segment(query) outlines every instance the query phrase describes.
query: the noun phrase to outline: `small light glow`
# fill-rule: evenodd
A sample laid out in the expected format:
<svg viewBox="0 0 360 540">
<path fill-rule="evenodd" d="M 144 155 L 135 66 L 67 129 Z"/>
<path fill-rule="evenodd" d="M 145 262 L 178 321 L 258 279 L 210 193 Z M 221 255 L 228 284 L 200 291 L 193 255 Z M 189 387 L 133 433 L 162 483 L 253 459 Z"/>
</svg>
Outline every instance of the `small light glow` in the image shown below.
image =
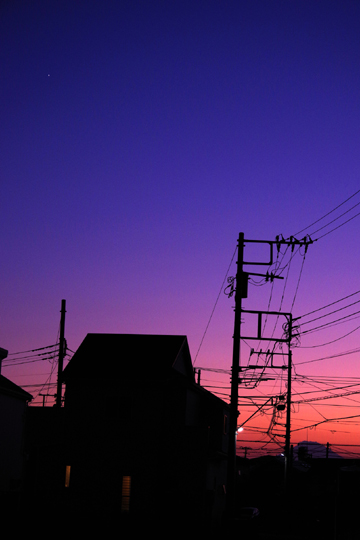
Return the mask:
<svg viewBox="0 0 360 540">
<path fill-rule="evenodd" d="M 239 433 L 243 431 L 243 427 L 239 427 L 237 431 Z"/>
</svg>

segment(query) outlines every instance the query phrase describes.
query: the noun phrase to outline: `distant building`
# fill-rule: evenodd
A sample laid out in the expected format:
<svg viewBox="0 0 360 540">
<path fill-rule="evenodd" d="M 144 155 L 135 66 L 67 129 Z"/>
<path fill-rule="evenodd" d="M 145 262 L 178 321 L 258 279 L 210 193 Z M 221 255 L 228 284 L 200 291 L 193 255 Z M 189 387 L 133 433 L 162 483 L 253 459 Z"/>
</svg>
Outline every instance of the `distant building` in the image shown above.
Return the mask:
<svg viewBox="0 0 360 540">
<path fill-rule="evenodd" d="M 65 400 L 65 419 L 67 447 L 67 485 L 72 503 L 81 511 L 117 519 L 121 516 L 135 520 L 146 519 L 146 523 L 172 517 L 180 524 L 186 521 L 203 520 L 209 523 L 220 521 L 224 509 L 228 434 L 228 419 L 229 409 L 227 404 L 195 383 L 193 369 L 186 336 L 110 334 L 88 334 L 65 369 L 62 377 L 66 385 Z"/>
<path fill-rule="evenodd" d="M 28 393 L 5 377 L 0 374 L 0 431 L 1 435 L 0 440 L 0 491 L 2 512 L 5 516 L 7 509 L 12 509 L 23 489 L 24 455 L 24 434 L 27 408 L 28 402 L 32 400 L 32 396 Z"/>
</svg>

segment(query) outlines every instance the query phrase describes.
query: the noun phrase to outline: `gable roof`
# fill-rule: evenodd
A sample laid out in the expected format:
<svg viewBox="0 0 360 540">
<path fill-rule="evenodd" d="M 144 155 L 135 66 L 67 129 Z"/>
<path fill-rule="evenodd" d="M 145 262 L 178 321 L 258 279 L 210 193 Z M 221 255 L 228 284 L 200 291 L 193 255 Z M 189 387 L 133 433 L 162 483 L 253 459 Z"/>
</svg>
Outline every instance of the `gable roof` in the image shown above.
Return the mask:
<svg viewBox="0 0 360 540">
<path fill-rule="evenodd" d="M 116 377 L 130 378 L 136 376 L 142 378 L 159 378 L 168 376 L 175 371 L 184 375 L 194 383 L 194 377 L 190 353 L 186 336 L 180 335 L 116 334 L 106 334 L 89 333 L 85 338 L 66 367 L 63 372 L 63 379 L 65 383 L 72 379 L 83 378 L 111 378 Z"/>
<path fill-rule="evenodd" d="M 33 398 L 33 396 L 11 381 L 4 376 L 0 375 L 0 394 L 5 395 L 11 396 L 24 401 L 31 401 Z"/>
</svg>

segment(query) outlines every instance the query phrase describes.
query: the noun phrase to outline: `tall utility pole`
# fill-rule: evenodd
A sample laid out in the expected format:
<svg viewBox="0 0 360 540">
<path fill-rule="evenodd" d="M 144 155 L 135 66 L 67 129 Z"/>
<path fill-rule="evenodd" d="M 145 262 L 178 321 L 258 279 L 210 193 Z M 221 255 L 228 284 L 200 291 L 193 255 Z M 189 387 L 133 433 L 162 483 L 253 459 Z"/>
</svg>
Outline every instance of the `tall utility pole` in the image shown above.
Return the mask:
<svg viewBox="0 0 360 540">
<path fill-rule="evenodd" d="M 65 336 L 64 338 L 65 330 L 65 325 L 66 301 L 63 299 L 61 303 L 61 312 L 60 329 L 59 348 L 58 371 L 57 389 L 56 400 L 56 407 L 60 408 L 62 399 L 62 380 L 63 362 L 65 354 Z"/>
<path fill-rule="evenodd" d="M 292 329 L 292 317 L 290 313 L 289 327 L 288 344 L 288 370 L 287 393 L 286 425 L 285 442 L 285 494 L 289 494 L 291 463 L 290 437 L 291 435 L 291 392 L 292 370 L 292 353 L 291 349 Z"/>
<path fill-rule="evenodd" d="M 291 399 L 292 365 L 292 358 L 291 343 L 293 336 L 292 313 L 269 311 L 258 311 L 242 310 L 242 313 L 256 314 L 258 317 L 258 326 L 257 335 L 243 336 L 243 339 L 248 340 L 261 340 L 272 341 L 278 343 L 287 343 L 288 347 L 288 359 L 287 394 L 286 418 L 285 435 L 285 440 L 284 453 L 285 457 L 284 478 L 284 482 L 285 492 L 288 493 L 290 485 L 291 463 L 291 450 L 290 446 L 291 424 Z M 267 337 L 263 335 L 262 328 L 262 316 L 265 315 L 282 316 L 286 318 L 287 329 L 285 332 L 285 336 L 281 338 Z M 271 359 L 271 369 L 283 369 L 283 366 L 274 366 Z M 271 358 L 275 355 L 281 353 L 270 353 Z M 256 368 L 259 366 L 252 366 Z"/>
<path fill-rule="evenodd" d="M 292 336 L 292 315 L 288 313 L 259 311 L 247 311 L 242 309 L 241 298 L 247 298 L 247 287 L 249 275 L 263 276 L 268 282 L 276 278 L 284 279 L 272 273 L 258 274 L 242 271 L 245 265 L 265 266 L 272 267 L 274 260 L 274 248 L 276 247 L 278 254 L 282 245 L 291 246 L 292 252 L 296 246 L 305 248 L 305 254 L 309 245 L 313 243 L 309 236 L 305 236 L 301 241 L 292 236 L 287 241 L 283 237 L 277 236 L 275 241 L 257 240 L 244 240 L 244 234 L 240 232 L 238 242 L 238 256 L 236 277 L 229 296 L 235 292 L 235 313 L 233 343 L 233 351 L 231 375 L 231 385 L 230 408 L 228 460 L 227 477 L 227 512 L 231 516 L 234 510 L 236 471 L 236 440 L 238 409 L 238 386 L 240 382 L 239 375 L 241 371 L 240 360 L 240 338 L 274 341 L 279 342 L 287 342 L 289 346 L 288 381 L 287 408 L 285 451 L 286 457 L 285 473 L 286 483 L 289 479 L 290 451 L 290 429 L 291 397 L 291 373 L 292 361 L 290 348 Z M 262 318 L 263 314 L 270 315 L 283 316 L 287 317 L 289 330 L 286 339 L 268 338 L 262 335 Z M 244 260 L 244 246 L 249 243 L 267 244 L 270 249 L 269 259 L 263 262 Z M 258 315 L 258 329 L 257 336 L 241 336 L 241 313 L 250 313 Z"/>
<path fill-rule="evenodd" d="M 244 239 L 244 234 L 240 232 L 238 242 L 238 251 L 237 270 L 235 282 L 235 310 L 233 344 L 233 349 L 231 377 L 231 396 L 230 407 L 229 430 L 229 437 L 227 479 L 227 507 L 230 515 L 233 511 L 235 490 L 236 468 L 236 439 L 238 408 L 238 392 L 240 365 L 241 313 L 241 301 L 245 294 L 244 289 L 243 261 Z"/>
</svg>

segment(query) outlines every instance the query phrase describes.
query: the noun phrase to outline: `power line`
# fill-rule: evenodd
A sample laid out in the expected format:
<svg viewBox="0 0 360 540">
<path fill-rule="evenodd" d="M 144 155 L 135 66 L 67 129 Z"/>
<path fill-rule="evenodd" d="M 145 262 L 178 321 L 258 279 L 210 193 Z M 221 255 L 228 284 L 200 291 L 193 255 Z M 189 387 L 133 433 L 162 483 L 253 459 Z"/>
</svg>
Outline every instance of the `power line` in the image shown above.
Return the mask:
<svg viewBox="0 0 360 540">
<path fill-rule="evenodd" d="M 308 226 L 296 233 L 295 232 L 295 236 L 299 235 L 300 234 L 306 230 L 310 228 L 317 223 L 324 219 L 329 215 L 335 211 L 343 205 L 354 197 L 359 193 L 360 193 L 360 190 L 359 190 L 349 197 L 344 201 L 334 208 L 329 212 Z"/>
<path fill-rule="evenodd" d="M 199 345 L 193 364 L 193 366 L 195 365 L 198 355 L 204 340 L 206 334 L 213 316 L 215 310 L 222 292 L 225 283 L 231 266 L 237 250 L 237 248 L 235 248 L 234 252 L 227 270 L 224 279 L 222 283 L 214 306 L 210 315 L 210 317 Z"/>
<path fill-rule="evenodd" d="M 346 420 L 352 420 L 350 419 L 360 418 L 360 415 L 351 415 L 351 416 L 332 418 L 320 421 L 311 425 L 300 428 L 296 428 L 292 430 L 292 432 L 304 430 L 302 429 L 310 429 L 318 426 L 324 423 L 329 422 L 334 422 L 338 423 L 339 421 Z"/>
<path fill-rule="evenodd" d="M 328 356 L 315 359 L 302 362 L 296 363 L 296 366 L 315 362 L 322 361 L 330 359 L 337 358 L 358 352 L 360 352 L 360 348 L 358 348 L 353 350 L 347 351 L 333 355 L 330 355 Z"/>
<path fill-rule="evenodd" d="M 315 318 L 308 321 L 302 322 L 302 326 L 318 320 L 331 315 L 338 312 L 348 308 L 356 304 L 360 303 L 360 300 L 357 301 L 349 304 L 347 304 L 347 305 L 320 316 Z"/>
<path fill-rule="evenodd" d="M 357 291 L 339 299 L 328 304 L 319 308 L 302 315 L 301 316 L 296 318 L 295 320 L 302 318 L 317 312 L 333 305 L 351 297 L 355 295 L 360 293 L 360 290 Z"/>
<path fill-rule="evenodd" d="M 309 346 L 299 346 L 299 348 L 317 348 L 329 345 L 341 340 L 347 337 L 359 329 L 360 329 L 360 325 L 354 329 L 347 333 L 335 339 L 325 343 Z M 305 363 L 307 362 L 302 362 Z"/>
<path fill-rule="evenodd" d="M 14 362 L 10 364 L 5 364 L 3 367 L 17 366 L 27 364 L 34 363 L 39 361 L 54 360 L 54 357 L 52 356 L 47 356 L 49 357 L 42 358 L 38 358 L 30 360 L 22 361 L 18 362 Z"/>
<path fill-rule="evenodd" d="M 24 351 L 13 353 L 9 353 L 8 356 L 12 356 L 16 355 L 23 354 L 31 352 L 34 352 L 46 349 L 51 348 L 58 346 L 58 344 L 54 344 L 52 345 L 51 345 L 34 349 L 32 349 Z"/>
<path fill-rule="evenodd" d="M 358 203 L 349 209 L 339 216 L 335 218 L 331 221 L 325 225 L 316 230 L 311 233 L 313 235 L 327 227 L 332 223 L 333 223 L 348 213 L 360 204 L 360 202 Z M 356 214 L 354 217 L 355 217 L 360 214 Z M 346 223 L 345 221 L 344 225 Z M 325 233 L 328 234 L 330 233 Z M 350 218 L 352 219 L 354 218 Z"/>
<path fill-rule="evenodd" d="M 39 387 L 43 388 L 44 384 L 42 383 L 35 383 L 33 384 L 23 385 L 20 387 L 25 388 L 35 388 Z M 56 386 L 56 383 L 49 383 L 49 386 Z"/>
<path fill-rule="evenodd" d="M 354 312 L 338 319 L 329 322 L 310 329 L 308 330 L 301 331 L 300 334 L 302 335 L 306 334 L 311 333 L 329 326 L 336 325 L 342 322 L 351 317 L 360 313 L 360 309 L 359 311 Z M 350 320 L 353 320 L 359 317 L 353 317 L 355 318 Z"/>
<path fill-rule="evenodd" d="M 297 295 L 301 279 L 304 265 L 305 261 L 306 253 L 305 251 L 303 258 L 301 267 L 297 284 L 293 300 L 290 311 L 291 313 L 293 310 L 293 309 Z"/>
<path fill-rule="evenodd" d="M 323 235 L 314 240 L 316 240 L 316 241 L 321 239 L 330 234 L 344 225 L 348 223 L 360 215 L 360 212 L 358 213 L 343 223 L 339 225 L 333 229 L 329 231 Z"/>
</svg>

